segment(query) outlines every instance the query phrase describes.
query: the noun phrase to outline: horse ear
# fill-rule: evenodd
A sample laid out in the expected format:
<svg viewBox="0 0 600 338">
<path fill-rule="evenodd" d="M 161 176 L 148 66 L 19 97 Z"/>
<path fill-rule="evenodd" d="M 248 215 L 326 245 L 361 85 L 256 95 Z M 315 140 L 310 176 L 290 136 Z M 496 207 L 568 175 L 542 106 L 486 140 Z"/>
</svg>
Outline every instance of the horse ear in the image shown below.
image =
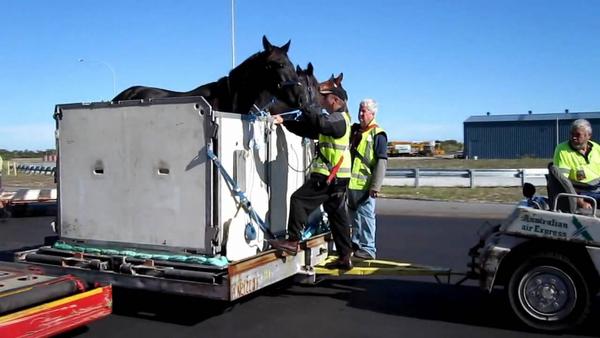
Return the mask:
<svg viewBox="0 0 600 338">
<path fill-rule="evenodd" d="M 270 52 L 273 48 L 272 44 L 269 42 L 266 36 L 267 35 L 263 35 L 262 41 L 263 45 L 263 46 L 265 50 L 266 51 Z"/>
<path fill-rule="evenodd" d="M 314 69 L 312 64 L 310 61 L 307 66 L 307 67 L 306 71 L 308 75 L 312 76 L 313 74 Z"/>
<path fill-rule="evenodd" d="M 289 41 L 283 46 L 280 48 L 286 53 L 287 53 L 289 49 L 291 42 L 291 40 L 287 40 Z"/>
<path fill-rule="evenodd" d="M 338 77 L 336 78 L 335 79 L 336 84 L 339 86 L 341 86 L 341 83 L 343 79 L 343 73 L 340 73 Z"/>
<path fill-rule="evenodd" d="M 302 70 L 298 64 L 296 67 L 296 72 L 299 73 L 302 71 Z"/>
</svg>

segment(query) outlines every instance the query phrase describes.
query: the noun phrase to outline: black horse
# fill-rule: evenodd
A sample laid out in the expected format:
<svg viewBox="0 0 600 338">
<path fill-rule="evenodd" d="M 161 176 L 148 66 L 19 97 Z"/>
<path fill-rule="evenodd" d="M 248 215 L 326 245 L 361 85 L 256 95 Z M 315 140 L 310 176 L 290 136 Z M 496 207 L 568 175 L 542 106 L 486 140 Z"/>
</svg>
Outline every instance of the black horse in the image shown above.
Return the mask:
<svg viewBox="0 0 600 338">
<path fill-rule="evenodd" d="M 290 104 L 284 101 L 274 101 L 267 109 L 271 115 L 275 115 L 295 110 L 304 110 L 310 107 L 316 107 L 320 106 L 320 99 L 322 95 L 319 91 L 320 84 L 314 75 L 314 66 L 309 62 L 306 69 L 303 69 L 299 66 L 295 69 L 299 79 L 300 89 L 300 104 Z"/>
<path fill-rule="evenodd" d="M 247 114 L 255 107 L 261 110 L 275 102 L 281 102 L 289 107 L 287 111 L 297 109 L 307 104 L 308 91 L 299 83 L 299 78 L 287 54 L 291 41 L 280 47 L 273 46 L 264 35 L 263 44 L 264 50 L 251 56 L 234 69 L 230 71 L 229 75 L 218 80 L 198 87 L 188 92 L 180 92 L 150 87 L 138 86 L 130 87 L 119 94 L 111 101 L 115 102 L 129 100 L 145 100 L 172 97 L 203 96 L 211 105 L 214 110 L 243 114 Z"/>
<path fill-rule="evenodd" d="M 319 82 L 314 75 L 314 69 L 313 64 L 309 62 L 306 69 L 302 70 L 298 65 L 296 71 L 299 77 L 302 86 L 306 93 L 306 102 L 305 106 L 314 105 L 320 106 L 321 99 L 322 95 L 319 90 L 320 83 Z"/>
</svg>

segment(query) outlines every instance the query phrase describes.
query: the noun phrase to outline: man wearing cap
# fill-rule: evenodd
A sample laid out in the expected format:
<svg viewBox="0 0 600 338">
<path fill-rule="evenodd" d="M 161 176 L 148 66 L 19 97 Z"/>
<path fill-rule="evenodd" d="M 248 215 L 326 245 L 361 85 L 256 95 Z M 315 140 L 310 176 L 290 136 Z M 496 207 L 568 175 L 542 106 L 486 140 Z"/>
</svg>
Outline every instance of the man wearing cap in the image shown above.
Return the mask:
<svg viewBox="0 0 600 338">
<path fill-rule="evenodd" d="M 381 188 L 387 165 L 387 138 L 385 130 L 378 125 L 375 118 L 378 108 L 377 101 L 368 98 L 360 101 L 358 116 L 360 123 L 351 125 L 351 147 L 352 163 L 351 178 L 348 191 L 348 208 L 350 217 L 352 221 L 352 242 L 355 257 L 365 259 L 376 259 L 375 234 L 376 230 L 375 201 Z"/>
<path fill-rule="evenodd" d="M 281 124 L 297 135 L 318 140 L 317 156 L 313 162 L 310 178 L 296 191 L 291 196 L 288 224 L 288 238 L 283 240 L 269 240 L 273 248 L 295 255 L 309 214 L 322 204 L 328 215 L 330 227 L 339 256 L 337 260 L 326 266 L 330 268 L 347 270 L 352 268 L 351 256 L 352 252 L 348 214 L 345 205 L 346 190 L 350 179 L 351 168 L 351 158 L 349 149 L 350 127 L 350 117 L 347 111 L 347 93 L 342 87 L 337 85 L 327 89 L 320 89 L 321 97 L 320 107 L 305 110 L 300 121 L 283 121 L 282 117 L 278 115 L 274 116 L 274 124 Z M 320 114 L 321 107 L 327 111 L 328 114 Z"/>
</svg>

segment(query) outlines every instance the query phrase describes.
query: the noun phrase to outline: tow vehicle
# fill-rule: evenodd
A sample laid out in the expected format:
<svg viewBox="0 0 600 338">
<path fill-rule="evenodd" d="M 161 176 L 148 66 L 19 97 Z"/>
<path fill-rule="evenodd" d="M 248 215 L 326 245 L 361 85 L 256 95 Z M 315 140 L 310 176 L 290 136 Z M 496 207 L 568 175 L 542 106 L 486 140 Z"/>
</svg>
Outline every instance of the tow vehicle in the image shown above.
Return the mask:
<svg viewBox="0 0 600 338">
<path fill-rule="evenodd" d="M 589 314 L 592 301 L 598 292 L 600 284 L 600 219 L 596 216 L 597 206 L 594 199 L 577 194 L 571 183 L 559 173 L 554 166 L 550 164 L 548 177 L 548 198 L 535 195 L 535 187 L 527 182 L 523 187 L 523 192 L 526 199 L 519 203 L 515 210 L 502 224 L 484 227 L 481 232 L 481 241 L 469 251 L 472 257 L 470 277 L 478 278 L 483 289 L 490 291 L 496 287 L 504 287 L 511 307 L 521 321 L 533 328 L 546 331 L 558 331 L 574 327 L 582 323 Z M 576 198 L 586 198 L 594 207 L 590 210 L 577 210 L 576 205 Z"/>
</svg>

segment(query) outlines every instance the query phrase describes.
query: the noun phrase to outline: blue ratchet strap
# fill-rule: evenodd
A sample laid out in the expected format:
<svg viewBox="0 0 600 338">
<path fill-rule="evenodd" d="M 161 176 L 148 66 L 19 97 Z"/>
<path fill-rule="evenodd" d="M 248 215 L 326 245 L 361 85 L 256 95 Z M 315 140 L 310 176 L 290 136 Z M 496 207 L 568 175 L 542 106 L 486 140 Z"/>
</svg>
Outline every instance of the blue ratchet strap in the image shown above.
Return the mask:
<svg viewBox="0 0 600 338">
<path fill-rule="evenodd" d="M 267 119 L 269 115 L 266 111 L 255 106 L 254 105 L 254 110 L 249 112 L 246 116 L 241 118 L 251 121 L 249 122 L 254 122 L 258 120 L 265 120 Z"/>
<path fill-rule="evenodd" d="M 275 238 L 274 235 L 266 224 L 253 208 L 250 202 L 245 193 L 239 187 L 236 182 L 229 174 L 222 165 L 217 156 L 215 155 L 210 146 L 207 146 L 207 155 L 215 164 L 219 170 L 228 185 L 229 189 L 233 192 L 234 196 L 239 199 L 239 203 L 250 217 L 254 221 L 269 238 Z"/>
<path fill-rule="evenodd" d="M 272 116 L 265 110 L 260 110 L 257 108 L 258 109 L 253 112 L 249 113 L 247 119 L 253 122 L 257 120 L 267 120 Z M 293 111 L 279 114 L 277 115 L 281 116 L 284 120 L 293 120 L 297 121 L 302 114 L 302 111 L 298 110 Z M 288 118 L 289 115 L 292 118 Z"/>
<path fill-rule="evenodd" d="M 302 114 L 303 113 L 299 110 L 295 110 L 297 111 L 286 112 L 288 113 L 282 113 L 278 115 L 282 116 L 282 117 L 284 121 L 291 120 L 297 121 Z M 292 116 L 290 117 L 292 118 L 287 118 L 288 115 Z"/>
</svg>

